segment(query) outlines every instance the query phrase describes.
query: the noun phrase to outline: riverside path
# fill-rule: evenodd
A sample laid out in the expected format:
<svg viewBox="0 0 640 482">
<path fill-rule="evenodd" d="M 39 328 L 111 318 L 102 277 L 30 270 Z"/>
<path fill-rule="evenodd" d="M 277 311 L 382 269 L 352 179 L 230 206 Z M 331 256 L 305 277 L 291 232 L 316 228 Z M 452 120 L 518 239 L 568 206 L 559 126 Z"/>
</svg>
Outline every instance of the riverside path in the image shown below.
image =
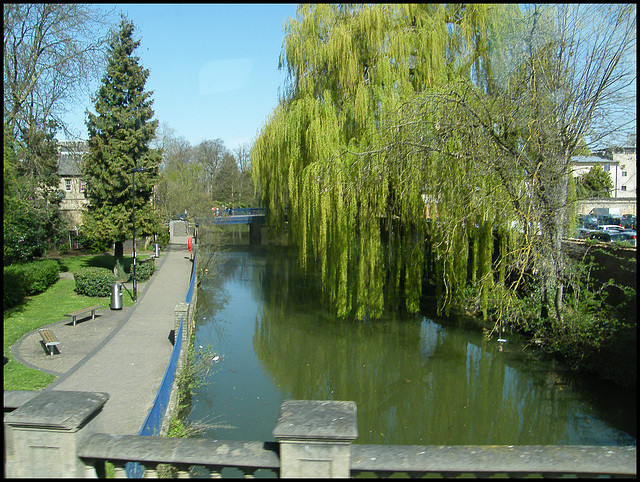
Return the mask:
<svg viewBox="0 0 640 482">
<path fill-rule="evenodd" d="M 109 399 L 103 409 L 102 422 L 104 429 L 113 434 L 137 435 L 152 405 L 168 364 L 173 347 L 169 337 L 174 325 L 174 315 L 176 304 L 185 301 L 190 283 L 192 264 L 187 246 L 187 237 L 174 237 L 167 250 L 156 260 L 158 269 L 147 283 L 139 284 L 138 302 L 132 307 L 126 307 L 120 310 L 110 310 L 109 306 L 97 311 L 95 319 L 79 320 L 75 327 L 67 319 L 48 326 L 53 329 L 60 342 L 60 353 L 53 356 L 47 355 L 40 345 L 37 330 L 26 335 L 14 347 L 13 352 L 17 359 L 26 365 L 57 375 L 57 379 L 48 386 L 45 390 L 90 391 L 109 393 Z"/>
</svg>

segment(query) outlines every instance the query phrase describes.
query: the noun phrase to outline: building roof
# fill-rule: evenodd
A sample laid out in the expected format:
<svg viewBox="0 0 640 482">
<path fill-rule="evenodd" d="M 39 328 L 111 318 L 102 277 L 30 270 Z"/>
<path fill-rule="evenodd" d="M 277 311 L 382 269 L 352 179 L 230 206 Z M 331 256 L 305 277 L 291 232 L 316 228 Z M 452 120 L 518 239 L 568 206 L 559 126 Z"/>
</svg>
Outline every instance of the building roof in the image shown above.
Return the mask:
<svg viewBox="0 0 640 482">
<path fill-rule="evenodd" d="M 58 174 L 62 177 L 77 177 L 81 176 L 82 158 L 87 149 L 87 141 L 66 141 L 58 141 L 58 150 L 59 154 L 58 161 Z"/>
<path fill-rule="evenodd" d="M 603 163 L 614 164 L 618 162 L 613 160 L 597 156 L 583 156 L 573 156 L 571 159 L 571 163 L 580 164 L 598 164 Z"/>
</svg>

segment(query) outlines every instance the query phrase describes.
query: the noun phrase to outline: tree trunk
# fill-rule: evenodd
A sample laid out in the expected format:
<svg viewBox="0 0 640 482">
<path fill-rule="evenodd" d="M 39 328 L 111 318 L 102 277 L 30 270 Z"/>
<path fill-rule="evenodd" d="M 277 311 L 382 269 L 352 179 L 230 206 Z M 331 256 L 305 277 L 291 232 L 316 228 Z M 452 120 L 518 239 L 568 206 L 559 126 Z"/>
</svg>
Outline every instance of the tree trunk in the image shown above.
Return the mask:
<svg viewBox="0 0 640 482">
<path fill-rule="evenodd" d="M 554 305 L 559 326 L 563 327 L 563 297 L 565 269 L 565 264 L 562 245 L 567 207 L 568 191 L 568 180 L 569 172 L 567 168 L 568 161 L 565 161 L 557 183 L 557 196 L 559 201 L 557 205 L 557 209 L 554 215 L 553 236 L 552 241 L 553 251 L 552 255 L 554 280 L 555 284 L 555 292 Z"/>
<path fill-rule="evenodd" d="M 544 275 L 542 275 L 540 280 L 541 284 L 541 307 L 540 316 L 542 320 L 546 320 L 548 317 L 548 305 L 547 286 L 546 279 Z"/>
<path fill-rule="evenodd" d="M 554 304 L 557 319 L 560 325 L 563 326 L 563 319 L 562 315 L 563 309 L 563 284 L 559 280 L 556 288 Z"/>
<path fill-rule="evenodd" d="M 114 257 L 115 259 L 114 274 L 116 277 L 120 274 L 117 271 L 118 265 L 124 266 L 124 249 L 122 241 L 116 241 L 114 245 Z"/>
</svg>

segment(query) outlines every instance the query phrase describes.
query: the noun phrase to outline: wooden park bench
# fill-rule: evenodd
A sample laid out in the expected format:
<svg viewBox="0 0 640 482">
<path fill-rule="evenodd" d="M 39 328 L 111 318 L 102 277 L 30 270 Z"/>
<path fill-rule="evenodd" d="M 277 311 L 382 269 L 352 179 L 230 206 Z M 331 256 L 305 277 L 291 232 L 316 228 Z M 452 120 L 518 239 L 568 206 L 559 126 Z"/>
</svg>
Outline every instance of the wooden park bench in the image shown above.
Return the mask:
<svg viewBox="0 0 640 482">
<path fill-rule="evenodd" d="M 76 318 L 80 315 L 86 313 L 91 312 L 91 316 L 93 320 L 95 317 L 95 312 L 96 310 L 101 308 L 101 306 L 99 305 L 95 305 L 90 307 L 81 309 L 64 315 L 70 317 L 73 319 L 73 326 L 76 326 Z"/>
<path fill-rule="evenodd" d="M 50 329 L 39 329 L 39 333 L 42 338 L 42 341 L 45 346 L 48 353 L 53 356 L 55 350 L 57 350 L 56 346 L 60 343 L 58 339 Z"/>
</svg>

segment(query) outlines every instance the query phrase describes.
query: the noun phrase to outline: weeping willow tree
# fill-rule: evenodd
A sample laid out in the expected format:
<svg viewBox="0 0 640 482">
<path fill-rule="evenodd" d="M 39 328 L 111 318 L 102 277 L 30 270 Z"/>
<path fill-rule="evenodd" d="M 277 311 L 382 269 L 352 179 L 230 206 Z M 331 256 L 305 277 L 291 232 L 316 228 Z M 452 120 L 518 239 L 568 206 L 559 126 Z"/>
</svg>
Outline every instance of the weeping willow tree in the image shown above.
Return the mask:
<svg viewBox="0 0 640 482">
<path fill-rule="evenodd" d="M 402 105 L 423 91 L 436 91 L 462 79 L 482 83 L 491 78 L 487 29 L 510 10 L 500 5 L 395 5 L 348 6 L 323 4 L 299 6 L 296 18 L 287 23 L 281 63 L 290 76 L 284 97 L 260 132 L 252 153 L 253 174 L 268 213 L 269 229 L 282 226 L 287 206 L 291 240 L 299 247 L 300 263 L 307 269 L 320 269 L 324 293 L 339 316 L 380 317 L 385 307 L 403 304 L 409 312 L 417 312 L 424 280 L 436 280 L 440 311 L 447 312 L 467 285 L 469 240 L 473 240 L 474 273 L 486 296 L 493 284 L 493 228 L 504 219 L 498 178 L 478 164 L 476 156 L 466 155 L 468 135 L 450 128 L 446 136 L 439 133 L 439 110 L 417 123 L 409 120 L 412 128 L 396 122 Z M 439 139 L 439 143 L 415 142 L 421 138 Z"/>
</svg>

